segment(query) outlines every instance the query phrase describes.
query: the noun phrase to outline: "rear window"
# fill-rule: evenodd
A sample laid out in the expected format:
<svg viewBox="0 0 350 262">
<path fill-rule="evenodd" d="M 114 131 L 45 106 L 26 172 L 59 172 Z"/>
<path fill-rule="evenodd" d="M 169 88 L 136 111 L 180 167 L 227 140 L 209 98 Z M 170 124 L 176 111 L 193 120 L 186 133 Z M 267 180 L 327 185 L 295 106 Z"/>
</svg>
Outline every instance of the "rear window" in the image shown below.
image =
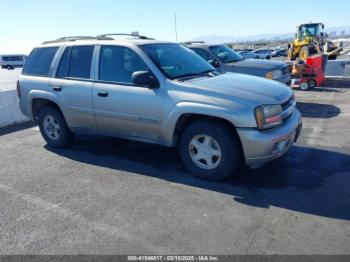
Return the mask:
<svg viewBox="0 0 350 262">
<path fill-rule="evenodd" d="M 56 75 L 56 77 L 61 78 L 69 77 L 72 78 L 90 79 L 91 63 L 94 46 L 75 46 L 73 47 L 67 47 L 65 50 L 60 62 Z"/>
<path fill-rule="evenodd" d="M 46 47 L 42 48 L 36 48 L 32 51 L 27 60 L 23 69 L 23 74 L 25 75 L 42 76 L 48 76 L 50 66 L 58 48 L 59 47 Z"/>
</svg>

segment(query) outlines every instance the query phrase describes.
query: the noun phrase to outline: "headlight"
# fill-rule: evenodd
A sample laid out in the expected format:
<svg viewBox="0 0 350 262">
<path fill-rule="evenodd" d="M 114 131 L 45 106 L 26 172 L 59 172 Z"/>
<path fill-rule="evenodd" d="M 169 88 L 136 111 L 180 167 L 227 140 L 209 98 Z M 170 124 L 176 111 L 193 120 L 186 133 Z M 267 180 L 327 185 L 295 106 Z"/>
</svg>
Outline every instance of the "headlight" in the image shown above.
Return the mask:
<svg viewBox="0 0 350 262">
<path fill-rule="evenodd" d="M 282 118 L 282 107 L 279 105 L 260 105 L 255 108 L 255 116 L 258 128 L 261 129 L 265 129 L 274 127 L 279 125 L 282 124 L 283 119 Z"/>
<path fill-rule="evenodd" d="M 271 79 L 277 79 L 282 77 L 283 75 L 281 70 L 274 70 L 270 72 L 269 71 L 266 75 L 266 78 Z"/>
</svg>

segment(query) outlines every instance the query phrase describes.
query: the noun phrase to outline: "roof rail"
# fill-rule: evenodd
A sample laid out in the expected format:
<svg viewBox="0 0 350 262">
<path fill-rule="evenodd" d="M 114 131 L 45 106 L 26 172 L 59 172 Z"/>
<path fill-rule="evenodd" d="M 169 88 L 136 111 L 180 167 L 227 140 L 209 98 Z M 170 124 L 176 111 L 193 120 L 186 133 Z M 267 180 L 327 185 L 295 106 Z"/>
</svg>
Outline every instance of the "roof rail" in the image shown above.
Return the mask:
<svg viewBox="0 0 350 262">
<path fill-rule="evenodd" d="M 85 40 L 113 40 L 112 38 L 108 37 L 103 37 L 85 36 L 70 36 L 66 37 L 62 37 L 55 40 L 46 41 L 41 44 L 46 44 L 57 43 L 70 41 Z"/>
<path fill-rule="evenodd" d="M 126 33 L 114 33 L 99 35 L 96 37 L 102 37 L 106 38 L 104 37 L 117 36 L 129 36 L 141 39 L 155 40 L 152 38 L 150 38 L 146 36 L 140 35 L 136 32 L 133 33 L 128 34 Z"/>
<path fill-rule="evenodd" d="M 206 42 L 202 41 L 189 41 L 185 42 L 180 43 L 186 45 L 197 44 L 203 44 Z"/>
</svg>

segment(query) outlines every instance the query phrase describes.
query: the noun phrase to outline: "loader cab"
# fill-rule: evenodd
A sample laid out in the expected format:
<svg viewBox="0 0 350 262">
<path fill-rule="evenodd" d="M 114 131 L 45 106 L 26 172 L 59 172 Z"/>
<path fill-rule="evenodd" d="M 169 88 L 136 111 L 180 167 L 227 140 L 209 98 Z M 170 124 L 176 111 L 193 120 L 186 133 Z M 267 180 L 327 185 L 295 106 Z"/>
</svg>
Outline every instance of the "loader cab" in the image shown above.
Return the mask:
<svg viewBox="0 0 350 262">
<path fill-rule="evenodd" d="M 297 37 L 298 41 L 302 41 L 308 38 L 321 37 L 323 34 L 324 25 L 321 23 L 311 23 L 309 24 L 300 24 L 302 25 L 298 26 L 297 33 Z"/>
</svg>

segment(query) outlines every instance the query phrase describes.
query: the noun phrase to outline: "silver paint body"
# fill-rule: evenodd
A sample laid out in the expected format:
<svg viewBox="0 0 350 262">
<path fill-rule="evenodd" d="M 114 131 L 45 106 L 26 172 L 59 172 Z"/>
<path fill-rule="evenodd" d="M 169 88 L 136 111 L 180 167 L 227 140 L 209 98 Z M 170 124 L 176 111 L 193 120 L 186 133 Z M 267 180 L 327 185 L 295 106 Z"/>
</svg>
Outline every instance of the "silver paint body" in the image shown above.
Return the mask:
<svg viewBox="0 0 350 262">
<path fill-rule="evenodd" d="M 227 73 L 212 77 L 201 77 L 185 81 L 169 80 L 142 50 L 139 45 L 150 43 L 164 43 L 159 41 L 151 40 L 88 40 L 45 45 L 46 46 L 60 46 L 50 67 L 49 77 L 42 77 L 21 75 L 20 80 L 21 95 L 20 106 L 23 113 L 34 120 L 32 109 L 33 99 L 45 99 L 57 104 L 62 112 L 71 131 L 76 132 L 88 132 L 97 133 L 169 146 L 176 146 L 175 128 L 178 121 L 183 114 L 193 114 L 216 117 L 230 122 L 235 127 L 240 138 L 247 164 L 251 166 L 258 166 L 282 154 L 271 154 L 271 149 L 276 141 L 283 140 L 293 135 L 297 127 L 301 122 L 301 117 L 299 111 L 293 107 L 292 116 L 280 126 L 269 130 L 263 131 L 258 130 L 254 114 L 255 107 L 262 104 L 280 104 L 286 102 L 292 95 L 291 89 L 286 85 L 259 77 L 233 73 Z M 101 45 L 112 45 L 128 47 L 138 54 L 157 78 L 160 84 L 159 88 L 153 89 L 142 87 L 98 82 L 99 49 Z M 74 45 L 94 45 L 94 51 L 90 79 L 82 81 L 77 79 L 59 79 L 55 78 L 58 65 L 65 48 Z M 109 92 L 109 97 L 101 97 L 96 94 L 102 91 Z M 61 92 L 56 92 L 52 89 L 58 86 L 62 88 Z"/>
</svg>

